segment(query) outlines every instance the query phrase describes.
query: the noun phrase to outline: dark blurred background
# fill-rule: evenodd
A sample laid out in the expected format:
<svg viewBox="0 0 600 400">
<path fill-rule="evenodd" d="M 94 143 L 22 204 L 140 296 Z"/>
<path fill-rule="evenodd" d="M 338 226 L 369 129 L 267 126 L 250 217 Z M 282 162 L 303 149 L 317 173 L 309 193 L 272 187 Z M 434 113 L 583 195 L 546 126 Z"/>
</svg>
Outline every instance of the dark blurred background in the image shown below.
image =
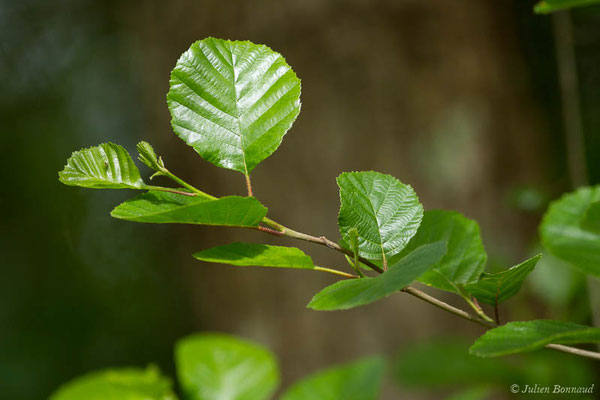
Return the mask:
<svg viewBox="0 0 600 400">
<path fill-rule="evenodd" d="M 375 353 L 394 354 L 401 349 L 442 335 L 477 337 L 481 330 L 401 293 L 372 305 L 345 312 L 321 313 L 304 308 L 313 293 L 334 280 L 319 273 L 232 268 L 195 262 L 190 255 L 200 249 L 237 240 L 293 243 L 258 234 L 218 228 L 142 225 L 111 219 L 108 211 L 134 193 L 77 189 L 59 184 L 57 174 L 72 151 L 109 141 L 120 143 L 132 152 L 140 139 L 151 142 L 173 172 L 214 195 L 244 193 L 243 175 L 208 165 L 172 133 L 166 101 L 169 74 L 180 54 L 194 41 L 209 36 L 261 42 L 282 53 L 303 81 L 303 111 L 278 151 L 256 169 L 253 178 L 255 192 L 278 221 L 302 231 L 337 239 L 336 218 L 339 203 L 334 177 L 346 170 L 379 170 L 414 186 L 426 208 L 455 209 L 480 222 L 492 269 L 505 268 L 537 251 L 537 226 L 549 200 L 570 189 L 555 42 L 556 17 L 533 15 L 533 1 L 400 0 L 368 1 L 264 0 L 252 2 L 215 0 L 189 1 L 0 0 L 0 166 L 3 178 L 0 195 L 0 399 L 45 399 L 58 385 L 84 372 L 110 366 L 156 364 L 173 375 L 172 348 L 178 338 L 199 330 L 224 331 L 255 340 L 274 350 L 282 365 L 284 384 L 324 366 Z M 592 7 L 571 12 L 588 172 L 592 183 L 600 182 L 600 11 Z M 502 318 L 554 317 L 589 323 L 590 315 L 583 278 L 548 255 L 524 292 L 502 309 Z M 389 385 L 384 398 L 440 398 L 438 393 Z M 300 244 L 321 265 L 343 267 L 344 259 L 324 249 Z M 589 376 L 598 376 L 589 364 L 582 363 Z"/>
</svg>

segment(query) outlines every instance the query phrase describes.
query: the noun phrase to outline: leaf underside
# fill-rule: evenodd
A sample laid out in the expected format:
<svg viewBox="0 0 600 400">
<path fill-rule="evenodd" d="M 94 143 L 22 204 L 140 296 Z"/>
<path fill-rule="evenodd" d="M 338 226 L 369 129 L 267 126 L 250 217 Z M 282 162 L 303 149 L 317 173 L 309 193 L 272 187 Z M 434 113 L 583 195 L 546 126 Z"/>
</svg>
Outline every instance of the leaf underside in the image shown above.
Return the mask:
<svg viewBox="0 0 600 400">
<path fill-rule="evenodd" d="M 167 98 L 172 118 L 172 126 L 176 134 L 199 153 L 202 158 L 218 166 L 247 174 L 279 147 L 284 136 L 300 112 L 300 80 L 280 54 L 263 45 L 257 45 L 247 41 L 232 41 L 213 38 L 208 38 L 195 43 L 181 56 L 171 74 L 170 88 Z"/>
<path fill-rule="evenodd" d="M 385 366 L 385 361 L 377 356 L 351 363 L 330 368 L 318 372 L 295 383 L 281 396 L 280 400 L 374 400 L 378 399 Z"/>
<path fill-rule="evenodd" d="M 542 348 L 549 343 L 560 344 L 595 343 L 600 342 L 600 329 L 576 324 L 575 323 L 550 320 L 534 320 L 522 322 L 511 322 L 499 327 L 490 330 L 476 340 L 470 349 L 470 353 L 482 357 L 494 357 L 536 350 Z"/>
<path fill-rule="evenodd" d="M 253 343 L 227 335 L 219 334 L 197 334 L 179 341 L 176 347 L 176 356 L 177 374 L 185 399 L 192 400 L 213 400 L 217 399 L 236 400 L 265 400 L 269 399 L 279 383 L 279 376 L 278 367 L 275 359 L 269 351 Z"/>
<path fill-rule="evenodd" d="M 433 287 L 450 292 L 459 293 L 459 286 L 478 279 L 484 269 L 487 257 L 482 241 L 478 224 L 474 221 L 457 212 L 440 210 L 431 210 L 424 213 L 423 220 L 416 234 L 401 253 L 391 259 L 390 263 L 394 262 L 397 257 L 402 257 L 421 245 L 438 241 L 446 241 L 448 250 L 446 254 L 438 263 L 419 278 L 420 282 Z"/>
<path fill-rule="evenodd" d="M 111 212 L 111 216 L 116 218 L 135 222 L 154 223 L 178 223 L 208 225 L 246 227 L 256 227 L 266 214 L 268 210 L 253 197 L 228 196 L 213 200 L 208 200 L 204 198 L 187 196 L 173 193 L 151 191 L 135 197 L 119 205 Z"/>
<path fill-rule="evenodd" d="M 111 143 L 105 143 L 97 146 L 74 152 L 67 162 L 67 164 L 59 174 L 59 181 L 66 185 L 90 188 L 107 189 L 140 189 L 145 186 L 138 169 L 128 152 L 122 146 Z"/>
<path fill-rule="evenodd" d="M 314 265 L 312 259 L 298 248 L 249 243 L 233 243 L 227 245 L 214 247 L 209 249 L 203 250 L 194 254 L 195 259 L 207 262 L 221 263 L 237 266 L 276 267 L 286 268 L 314 269 Z"/>
<path fill-rule="evenodd" d="M 589 229 L 589 210 L 592 206 L 592 214 L 596 203 L 600 201 L 600 186 L 584 187 L 566 195 L 551 204 L 543 219 L 540 229 L 543 246 L 555 256 L 567 262 L 585 273 L 600 277 L 600 233 Z"/>
<path fill-rule="evenodd" d="M 359 255 L 370 260 L 381 260 L 388 259 L 402 250 L 417 231 L 423 215 L 423 209 L 413 189 L 389 175 L 371 171 L 343 173 L 336 179 L 339 187 L 341 204 L 338 219 L 338 224 L 343 243 L 347 248 L 352 240 L 351 233 L 354 228 L 358 233 L 358 243 Z"/>
<path fill-rule="evenodd" d="M 479 281 L 471 283 L 465 286 L 465 289 L 478 300 L 487 304 L 493 305 L 501 303 L 518 293 L 524 281 L 527 277 L 534 269 L 542 254 L 533 257 L 507 270 L 498 273 L 490 274 L 484 274 Z"/>
<path fill-rule="evenodd" d="M 307 307 L 317 310 L 344 310 L 371 303 L 387 296 L 406 287 L 442 258 L 446 250 L 445 242 L 438 242 L 419 247 L 407 256 L 389 267 L 387 271 L 376 277 L 371 277 L 339 281 L 325 288 L 315 295 Z"/>
</svg>

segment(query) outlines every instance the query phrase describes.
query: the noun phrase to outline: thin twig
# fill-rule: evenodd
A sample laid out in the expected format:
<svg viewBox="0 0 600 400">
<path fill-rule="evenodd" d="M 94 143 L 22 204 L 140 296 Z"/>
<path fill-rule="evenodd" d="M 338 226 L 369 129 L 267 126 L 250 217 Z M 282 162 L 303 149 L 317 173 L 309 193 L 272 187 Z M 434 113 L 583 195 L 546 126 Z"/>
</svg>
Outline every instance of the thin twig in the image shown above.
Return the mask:
<svg viewBox="0 0 600 400">
<path fill-rule="evenodd" d="M 478 324 L 483 326 L 487 328 L 492 328 L 496 326 L 496 324 L 484 320 L 478 317 L 474 316 L 463 310 L 457 308 L 448 304 L 417 289 L 409 286 L 403 289 L 402 291 L 420 299 L 429 303 L 443 310 L 467 320 Z"/>
</svg>

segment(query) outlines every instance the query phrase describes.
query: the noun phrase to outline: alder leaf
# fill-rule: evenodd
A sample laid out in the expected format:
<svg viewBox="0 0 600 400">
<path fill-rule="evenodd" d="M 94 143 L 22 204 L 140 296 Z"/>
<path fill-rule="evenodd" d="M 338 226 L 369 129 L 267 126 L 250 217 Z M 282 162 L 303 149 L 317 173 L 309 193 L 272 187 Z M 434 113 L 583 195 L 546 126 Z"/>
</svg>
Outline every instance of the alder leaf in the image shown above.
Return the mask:
<svg viewBox="0 0 600 400">
<path fill-rule="evenodd" d="M 128 152 L 122 146 L 112 143 L 105 143 L 97 146 L 74 152 L 68 160 L 66 165 L 63 170 L 59 172 L 59 181 L 66 185 L 90 188 L 107 189 L 142 189 L 146 186 L 141 177 L 138 169 Z"/>
<path fill-rule="evenodd" d="M 176 396 L 172 393 L 170 380 L 161 376 L 157 368 L 151 367 L 144 370 L 135 368 L 118 368 L 95 372 L 77 378 L 67 383 L 60 388 L 51 396 L 49 400 L 167 400 L 175 400 Z"/>
<path fill-rule="evenodd" d="M 150 191 L 133 198 L 119 205 L 111 212 L 111 216 L 116 218 L 135 222 L 154 223 L 178 223 L 208 225 L 247 227 L 256 227 L 265 216 L 268 209 L 253 197 L 228 196 L 212 200 L 196 196 L 189 196 L 173 193 L 154 191 Z"/>
<path fill-rule="evenodd" d="M 419 278 L 420 282 L 439 289 L 456 293 L 460 293 L 460 286 L 478 279 L 484 269 L 487 257 L 482 241 L 478 224 L 474 221 L 457 212 L 440 210 L 431 210 L 424 213 L 423 219 L 416 234 L 401 253 L 391 259 L 390 264 L 422 245 L 439 241 L 446 241 L 448 250 L 445 256 L 434 266 Z"/>
<path fill-rule="evenodd" d="M 423 209 L 413 189 L 389 175 L 371 171 L 342 173 L 336 180 L 339 187 L 341 204 L 338 219 L 339 228 L 344 246 L 348 247 L 352 242 L 351 232 L 355 229 L 358 234 L 358 245 L 359 255 L 370 260 L 380 260 L 384 262 L 388 259 L 402 250 L 417 231 L 423 215 Z"/>
<path fill-rule="evenodd" d="M 594 223 L 591 219 L 596 212 L 597 203 L 600 202 L 600 185 L 592 187 L 583 187 L 573 192 L 567 194 L 552 203 L 546 213 L 540 226 L 540 233 L 544 247 L 555 256 L 565 261 L 585 273 L 600 277 L 600 232 L 588 228 Z"/>
<path fill-rule="evenodd" d="M 172 116 L 172 125 L 176 134 L 199 153 L 202 158 L 218 166 L 248 174 L 263 160 L 275 151 L 300 112 L 300 80 L 280 54 L 263 45 L 257 45 L 247 41 L 232 41 L 213 38 L 208 38 L 195 43 L 181 56 L 171 74 L 170 89 L 167 96 L 169 109 Z"/>
<path fill-rule="evenodd" d="M 484 273 L 478 281 L 465 285 L 465 290 L 475 297 L 480 301 L 490 305 L 500 304 L 508 299 L 518 293 L 524 281 L 527 277 L 534 269 L 541 257 L 541 253 L 507 270 L 497 273 Z"/>
<path fill-rule="evenodd" d="M 298 381 L 294 384 L 281 396 L 280 400 L 378 400 L 386 361 L 379 357 L 372 357 L 351 363 L 325 369 Z"/>
<path fill-rule="evenodd" d="M 275 246 L 251 243 L 233 243 L 227 245 L 214 247 L 209 249 L 203 250 L 194 254 L 195 259 L 207 262 L 221 263 L 237 266 L 276 267 L 286 268 L 314 269 L 314 265 L 312 259 L 301 250 L 293 247 Z"/>
<path fill-rule="evenodd" d="M 267 350 L 255 344 L 232 336 L 221 334 L 196 334 L 177 342 L 175 356 L 179 381 L 185 398 L 189 400 L 265 400 L 269 399 L 279 383 L 279 375 L 277 363 L 273 355 Z"/>
<path fill-rule="evenodd" d="M 522 322 L 511 322 L 499 327 L 490 330 L 476 340 L 469 350 L 471 354 L 483 357 L 494 357 L 531 351 L 543 348 L 546 344 L 563 344 L 596 343 L 600 342 L 600 329 L 568 322 L 549 320 L 535 320 Z"/>
<path fill-rule="evenodd" d="M 446 247 L 443 241 L 419 247 L 404 258 L 389 267 L 387 271 L 376 277 L 371 277 L 339 281 L 325 288 L 315 295 L 307 307 L 317 310 L 344 310 L 371 303 L 387 296 L 406 287 L 433 265 L 439 261 L 445 253 Z"/>
</svg>

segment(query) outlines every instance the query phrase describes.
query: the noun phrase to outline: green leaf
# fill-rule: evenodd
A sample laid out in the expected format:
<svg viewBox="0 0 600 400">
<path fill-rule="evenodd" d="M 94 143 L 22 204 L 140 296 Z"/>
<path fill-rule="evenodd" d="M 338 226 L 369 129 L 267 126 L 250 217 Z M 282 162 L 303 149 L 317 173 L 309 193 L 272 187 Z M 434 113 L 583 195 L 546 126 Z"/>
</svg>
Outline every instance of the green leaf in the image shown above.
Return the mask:
<svg viewBox="0 0 600 400">
<path fill-rule="evenodd" d="M 135 222 L 156 223 L 180 223 L 208 225 L 248 227 L 255 227 L 267 213 L 267 209 L 257 200 L 251 197 L 228 196 L 213 200 L 197 196 L 188 196 L 172 193 L 151 191 L 135 197 L 117 206 L 111 213 L 113 217 Z"/>
<path fill-rule="evenodd" d="M 249 243 L 233 243 L 227 245 L 214 247 L 209 249 L 203 250 L 194 254 L 195 259 L 207 262 L 221 263 L 239 266 L 276 267 L 287 268 L 314 269 L 314 265 L 312 259 L 301 250 L 297 248 Z"/>
<path fill-rule="evenodd" d="M 582 227 L 587 230 L 596 233 L 600 234 L 600 200 L 591 204 L 588 208 L 584 216 L 582 223 Z"/>
<path fill-rule="evenodd" d="M 446 251 L 445 243 L 437 241 L 437 243 L 421 246 L 404 258 L 389 267 L 387 271 L 376 277 L 371 277 L 339 281 L 325 288 L 314 296 L 308 307 L 317 310 L 341 310 L 371 303 L 406 287 L 434 264 L 440 260 Z"/>
<path fill-rule="evenodd" d="M 600 233 L 587 229 L 583 225 L 589 225 L 590 207 L 592 216 L 597 212 L 594 204 L 600 201 L 600 186 L 584 187 L 566 195 L 551 204 L 543 219 L 540 229 L 543 246 L 554 255 L 559 258 L 566 261 L 583 272 L 600 277 Z"/>
<path fill-rule="evenodd" d="M 193 44 L 180 58 L 171 74 L 170 90 L 167 96 L 169 108 L 172 116 L 172 125 L 176 134 L 199 153 L 202 158 L 218 166 L 247 174 L 279 147 L 284 136 L 300 112 L 300 80 L 280 54 L 263 45 L 257 45 L 247 41 L 232 41 L 208 38 Z"/>
<path fill-rule="evenodd" d="M 384 359 L 377 357 L 373 357 L 349 364 L 338 366 L 321 371 L 301 380 L 293 385 L 282 395 L 281 400 L 375 400 L 379 398 L 380 388 L 385 366 Z"/>
<path fill-rule="evenodd" d="M 507 270 L 497 273 L 484 273 L 480 280 L 466 285 L 465 289 L 480 301 L 492 305 L 501 303 L 518 293 L 524 281 L 527 277 L 534 269 L 541 257 L 541 253 Z"/>
<path fill-rule="evenodd" d="M 148 142 L 142 141 L 137 144 L 137 149 L 139 154 L 138 159 L 150 168 L 157 172 L 162 172 L 166 171 L 165 166 L 161 158 L 157 156 L 153 148 Z"/>
<path fill-rule="evenodd" d="M 484 269 L 487 257 L 481 238 L 478 224 L 474 221 L 457 212 L 440 210 L 432 210 L 424 213 L 423 220 L 416 234 L 401 253 L 389 261 L 394 262 L 397 257 L 402 257 L 422 245 L 439 241 L 446 241 L 448 250 L 445 256 L 432 268 L 420 277 L 418 281 L 433 287 L 455 293 L 459 293 L 459 286 L 478 279 Z"/>
<path fill-rule="evenodd" d="M 495 357 L 541 349 L 549 343 L 559 344 L 595 343 L 600 342 L 600 329 L 576 324 L 575 323 L 550 320 L 534 320 L 523 322 L 511 322 L 499 327 L 490 330 L 476 340 L 470 349 L 470 353 L 482 357 Z"/>
<path fill-rule="evenodd" d="M 67 162 L 67 164 L 59 174 L 59 181 L 70 186 L 79 186 L 89 188 L 112 189 L 143 189 L 145 185 L 141 178 L 139 171 L 131 157 L 128 153 L 122 146 L 111 143 L 105 143 L 98 146 L 89 148 L 74 152 Z"/>
<path fill-rule="evenodd" d="M 230 336 L 219 334 L 198 334 L 186 338 L 178 342 L 176 349 L 176 355 L 177 375 L 185 398 L 190 400 L 265 400 L 271 397 L 279 382 L 279 374 L 276 361 L 271 353 L 265 349 L 253 343 Z"/>
<path fill-rule="evenodd" d="M 339 229 L 345 246 L 352 242 L 350 231 L 356 229 L 358 233 L 358 241 L 359 255 L 370 260 L 386 260 L 398 253 L 403 249 L 416 232 L 423 215 L 423 209 L 413 189 L 409 186 L 403 184 L 392 176 L 371 171 L 369 172 L 354 172 L 341 174 L 336 180 L 339 187 L 341 204 L 338 219 Z"/>
<path fill-rule="evenodd" d="M 130 368 L 123 368 L 100 371 L 91 373 L 75 379 L 64 385 L 51 396 L 49 400 L 175 400 L 176 398 L 171 390 L 171 384 L 168 379 L 160 375 L 158 369 L 150 367 L 145 370 Z"/>
<path fill-rule="evenodd" d="M 544 0 L 546 1 L 541 1 L 535 5 L 534 10 L 536 13 L 545 14 L 561 10 L 578 7 L 589 6 L 600 4 L 600 0 Z"/>
</svg>

